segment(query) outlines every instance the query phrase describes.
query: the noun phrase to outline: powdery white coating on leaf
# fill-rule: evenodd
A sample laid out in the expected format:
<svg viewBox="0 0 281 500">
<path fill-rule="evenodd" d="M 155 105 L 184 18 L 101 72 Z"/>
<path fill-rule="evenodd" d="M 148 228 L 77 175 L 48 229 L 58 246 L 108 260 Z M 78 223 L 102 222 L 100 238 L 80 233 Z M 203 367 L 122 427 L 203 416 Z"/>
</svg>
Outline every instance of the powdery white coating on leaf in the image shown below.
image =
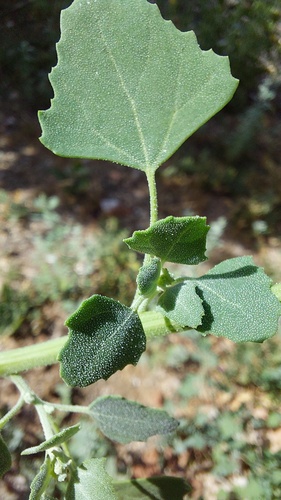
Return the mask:
<svg viewBox="0 0 281 500">
<path fill-rule="evenodd" d="M 227 57 L 218 56 L 211 51 L 201 51 L 193 32 L 179 32 L 171 22 L 163 19 L 157 6 L 149 3 L 145 0 L 98 0 L 89 2 L 85 0 L 74 0 L 71 6 L 62 12 L 61 23 L 61 38 L 57 45 L 58 63 L 49 76 L 55 93 L 50 109 L 39 114 L 42 131 L 41 140 L 45 146 L 60 156 L 106 159 L 146 171 L 154 171 L 195 131 L 226 104 L 231 98 L 237 86 L 237 81 L 231 75 Z"/>
<path fill-rule="evenodd" d="M 149 264 L 143 265 L 140 269 L 136 279 L 139 291 L 143 295 L 147 297 L 152 296 L 156 289 L 161 270 L 161 261 L 157 258 L 153 258 Z"/>
<path fill-rule="evenodd" d="M 132 249 L 140 252 L 157 256 L 163 261 L 192 265 L 198 264 L 206 259 L 205 253 L 206 249 L 206 238 L 209 227 L 206 223 L 206 218 L 197 216 L 191 217 L 176 217 L 171 216 L 158 221 L 145 230 L 139 231 L 135 231 L 131 237 L 124 240 L 127 245 Z"/>
<path fill-rule="evenodd" d="M 117 396 L 98 397 L 91 406 L 91 411 L 101 430 L 107 437 L 121 443 L 127 443 L 133 441 L 145 441 L 151 436 L 158 434 L 167 434 L 175 431 L 178 426 L 178 421 L 169 416 L 165 411 L 146 407 L 136 402 L 125 399 Z"/>
<path fill-rule="evenodd" d="M 84 387 L 101 379 L 106 379 L 118 370 L 122 369 L 128 364 L 136 365 L 146 346 L 146 339 L 141 322 L 137 314 L 127 307 L 112 299 L 98 295 L 94 295 L 83 302 L 76 312 L 69 317 L 65 324 L 70 328 L 69 339 L 61 351 L 58 358 L 61 363 L 61 376 L 68 385 Z"/>
</svg>

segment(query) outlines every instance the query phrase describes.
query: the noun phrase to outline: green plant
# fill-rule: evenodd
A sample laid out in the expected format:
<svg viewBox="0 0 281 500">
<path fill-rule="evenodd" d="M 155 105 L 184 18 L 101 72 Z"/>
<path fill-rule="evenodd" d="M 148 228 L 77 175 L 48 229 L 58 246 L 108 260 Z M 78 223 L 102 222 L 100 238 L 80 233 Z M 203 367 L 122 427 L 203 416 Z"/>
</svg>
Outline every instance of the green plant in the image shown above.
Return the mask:
<svg viewBox="0 0 281 500">
<path fill-rule="evenodd" d="M 56 411 L 81 413 L 93 418 L 104 435 L 121 443 L 137 440 L 144 441 L 154 434 L 169 434 L 176 430 L 178 422 L 162 410 L 148 408 L 117 396 L 99 397 L 88 406 L 51 403 L 42 400 L 33 392 L 19 373 L 32 367 L 60 362 L 62 379 L 69 385 L 83 387 L 110 376 L 128 364 L 136 364 L 146 347 L 146 341 L 156 336 L 193 328 L 204 335 L 212 334 L 240 342 L 261 342 L 275 334 L 280 313 L 279 288 L 273 294 L 269 279 L 250 257 L 235 258 L 222 262 L 200 278 L 186 276 L 174 277 L 165 266 L 166 261 L 191 266 L 205 261 L 206 237 L 209 228 L 204 217 L 169 217 L 158 221 L 157 195 L 155 173 L 159 166 L 169 158 L 185 140 L 230 100 L 237 86 L 237 81 L 231 76 L 227 58 L 215 55 L 212 51 L 201 52 L 193 32 L 181 33 L 170 23 L 163 21 L 156 6 L 141 0 L 76 0 L 63 12 L 61 24 L 62 36 L 57 46 L 58 62 L 50 77 L 55 96 L 50 109 L 39 113 L 43 133 L 40 141 L 58 155 L 108 160 L 142 170 L 147 178 L 150 197 L 150 224 L 149 229 L 138 231 L 124 240 L 129 248 L 146 255 L 137 275 L 137 289 L 130 307 L 104 295 L 96 294 L 85 300 L 67 320 L 70 336 L 0 354 L 0 375 L 9 377 L 21 393 L 18 402 L 0 421 L 0 428 L 4 427 L 25 403 L 34 405 L 45 435 L 44 442 L 23 451 L 23 455 L 45 453 L 44 462 L 31 485 L 30 499 L 53 498 L 55 483 L 65 498 L 121 499 L 126 498 L 167 498 L 182 499 L 188 488 L 182 479 L 165 477 L 114 483 L 105 470 L 103 457 L 90 458 L 79 464 L 71 454 L 67 443 L 79 430 L 79 424 L 60 430 L 52 413 Z M 1 439 L 1 474 L 10 468 L 11 458 L 5 442 Z M 219 467 L 220 453 L 215 456 Z M 223 430 L 230 422 L 222 422 Z"/>
</svg>

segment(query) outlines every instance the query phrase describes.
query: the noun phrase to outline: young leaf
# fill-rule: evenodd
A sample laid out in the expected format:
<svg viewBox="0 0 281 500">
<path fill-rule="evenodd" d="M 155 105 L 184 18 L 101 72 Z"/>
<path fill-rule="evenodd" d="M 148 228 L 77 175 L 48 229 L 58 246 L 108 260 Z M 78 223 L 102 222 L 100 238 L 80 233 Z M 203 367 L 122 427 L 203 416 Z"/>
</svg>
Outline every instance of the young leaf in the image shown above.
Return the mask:
<svg viewBox="0 0 281 500">
<path fill-rule="evenodd" d="M 47 455 L 45 459 L 41 466 L 39 471 L 34 478 L 31 484 L 30 489 L 30 493 L 29 500 L 44 500 L 44 493 L 47 489 L 50 482 L 53 478 L 53 467 L 50 459 Z"/>
<path fill-rule="evenodd" d="M 56 446 L 58 446 L 70 439 L 72 436 L 78 432 L 80 428 L 80 424 L 76 424 L 76 425 L 66 428 L 61 431 L 53 436 L 49 439 L 43 442 L 36 446 L 28 448 L 21 452 L 21 455 L 26 455 L 35 454 L 40 452 L 45 451 Z"/>
<path fill-rule="evenodd" d="M 133 232 L 133 236 L 124 240 L 129 247 L 134 250 L 159 257 L 163 261 L 192 265 L 198 264 L 206 260 L 205 252 L 206 250 L 206 237 L 209 227 L 206 223 L 206 218 L 197 216 L 191 217 L 176 217 L 171 216 L 158 221 L 145 230 Z"/>
<path fill-rule="evenodd" d="M 156 309 L 169 319 L 171 321 L 182 327 L 197 328 L 202 322 L 202 318 L 204 314 L 204 309 L 202 303 L 202 301 L 196 291 L 196 283 L 192 280 L 187 280 L 184 282 L 168 288 L 161 296 Z"/>
<path fill-rule="evenodd" d="M 81 499 L 90 500 L 90 499 L 97 500 L 118 500 L 112 485 L 112 478 L 107 473 L 104 466 L 105 462 L 105 459 L 89 459 L 82 463 L 77 469 L 76 477 L 71 480 L 66 495 L 66 500 L 83 500 Z"/>
<path fill-rule="evenodd" d="M 118 370 L 122 369 L 128 364 L 136 365 L 142 353 L 146 347 L 146 339 L 142 324 L 137 314 L 129 308 L 110 298 L 98 295 L 94 295 L 82 303 L 78 309 L 69 317 L 65 324 L 69 327 L 69 338 L 59 355 L 59 360 L 61 364 L 61 376 L 68 385 L 84 387 L 101 379 L 107 379 Z"/>
<path fill-rule="evenodd" d="M 109 160 L 150 172 L 154 171 L 177 150 L 182 143 L 230 100 L 237 86 L 237 81 L 231 76 L 228 59 L 217 55 L 210 50 L 201 52 L 193 32 L 182 33 L 170 22 L 163 20 L 157 6 L 142 0 L 74 0 L 71 6 L 61 13 L 61 38 L 57 45 L 58 63 L 51 73 L 50 80 L 54 90 L 54 97 L 50 109 L 39 114 L 42 131 L 41 142 L 56 154 L 69 157 L 94 158 Z"/>
<path fill-rule="evenodd" d="M 164 476 L 162 477 L 152 477 L 148 479 L 139 479 L 114 482 L 114 486 L 118 500 L 122 500 L 126 499 L 131 500 L 184 500 L 186 493 L 190 492 L 191 488 L 183 479 L 175 477 Z"/>
<path fill-rule="evenodd" d="M 0 434 L 0 478 L 11 468 L 12 464 L 11 454 L 10 453 L 6 445 Z"/>
<path fill-rule="evenodd" d="M 91 406 L 91 411 L 101 430 L 108 438 L 123 443 L 127 443 L 133 441 L 145 441 L 151 436 L 158 434 L 166 434 L 175 431 L 178 425 L 177 421 L 168 415 L 165 411 L 156 409 L 148 408 L 136 402 L 127 400 L 117 396 L 98 397 Z"/>
<path fill-rule="evenodd" d="M 251 257 L 247 256 L 227 260 L 216 266 L 204 276 L 194 281 L 197 287 L 197 293 L 203 301 L 203 305 L 205 312 L 201 325 L 197 329 L 203 333 L 212 333 L 218 336 L 223 336 L 235 342 L 244 342 L 249 341 L 262 342 L 276 333 L 281 310 L 280 303 L 270 289 L 271 280 L 267 277 L 262 268 L 256 267 Z"/>
<path fill-rule="evenodd" d="M 157 258 L 153 258 L 149 264 L 143 265 L 140 269 L 136 280 L 140 293 L 146 297 L 152 297 L 157 288 L 157 283 L 160 275 L 161 269 L 161 261 Z"/>
</svg>

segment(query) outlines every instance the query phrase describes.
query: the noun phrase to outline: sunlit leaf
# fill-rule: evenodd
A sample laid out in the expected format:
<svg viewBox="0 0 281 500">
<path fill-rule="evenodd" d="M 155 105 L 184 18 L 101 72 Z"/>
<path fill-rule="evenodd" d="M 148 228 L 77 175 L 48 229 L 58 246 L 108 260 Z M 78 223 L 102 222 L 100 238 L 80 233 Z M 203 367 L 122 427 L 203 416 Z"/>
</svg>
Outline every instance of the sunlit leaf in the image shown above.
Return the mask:
<svg viewBox="0 0 281 500">
<path fill-rule="evenodd" d="M 109 160 L 147 171 L 154 171 L 195 131 L 226 104 L 231 98 L 237 86 L 237 81 L 231 76 L 228 58 L 216 55 L 212 50 L 201 51 L 193 32 L 179 32 L 170 21 L 163 20 L 158 7 L 144 0 L 74 0 L 71 6 L 62 12 L 61 25 L 61 38 L 57 46 L 58 64 L 52 71 L 50 79 L 54 92 L 51 108 L 39 115 L 42 131 L 41 142 L 56 154 L 69 157 L 94 158 Z"/>
<path fill-rule="evenodd" d="M 245 256 L 226 260 L 213 268 L 205 275 L 200 278 L 192 278 L 184 279 L 179 283 L 167 288 L 165 292 L 160 297 L 157 310 L 170 320 L 184 328 L 185 327 L 195 328 L 202 333 L 206 334 L 211 333 L 217 336 L 223 336 L 235 342 L 261 342 L 275 334 L 278 328 L 278 321 L 281 314 L 281 305 L 277 298 L 270 289 L 271 281 L 261 268 L 256 266 L 251 257 Z"/>
<path fill-rule="evenodd" d="M 66 500 L 118 500 L 118 498 L 114 491 L 112 484 L 112 479 L 105 470 L 105 459 L 89 459 L 84 462 L 77 468 L 77 472 L 70 482 L 66 495 Z"/>
<path fill-rule="evenodd" d="M 146 407 L 136 402 L 132 401 L 116 396 L 98 397 L 91 406 L 91 411 L 101 430 L 106 436 L 113 440 L 123 443 L 127 443 L 133 441 L 145 441 L 151 436 L 158 434 L 167 434 L 175 431 L 178 426 L 178 421 L 169 416 L 165 411 Z"/>
<path fill-rule="evenodd" d="M 59 355 L 59 359 L 61 363 L 61 376 L 68 385 L 84 387 L 101 379 L 106 379 L 118 370 L 122 369 L 128 364 L 136 365 L 146 346 L 146 339 L 141 322 L 137 314 L 129 308 L 110 298 L 98 295 L 94 295 L 82 303 L 80 307 L 67 319 L 66 324 L 69 328 L 69 338 Z"/>
<path fill-rule="evenodd" d="M 270 289 L 271 280 L 267 277 L 262 268 L 256 266 L 250 256 L 230 259 L 223 262 L 216 266 L 204 276 L 195 281 L 198 294 L 203 301 L 205 314 L 202 320 L 202 325 L 198 327 L 199 332 L 212 333 L 218 336 L 224 336 L 236 342 L 256 341 L 260 342 L 272 336 L 276 333 L 281 312 L 280 303 Z"/>
<path fill-rule="evenodd" d="M 176 217 L 171 216 L 158 221 L 145 230 L 135 231 L 131 237 L 124 240 L 127 245 L 132 249 L 146 254 L 150 254 L 158 257 L 163 261 L 192 265 L 198 264 L 206 259 L 205 253 L 206 249 L 206 237 L 209 227 L 206 223 L 206 218 L 197 216 L 191 217 Z"/>
<path fill-rule="evenodd" d="M 23 451 L 22 451 L 21 455 L 26 455 L 35 454 L 40 452 L 45 451 L 56 446 L 58 446 L 70 439 L 72 436 L 78 432 L 80 428 L 79 424 L 72 426 L 64 429 L 47 440 L 43 442 L 36 446 L 28 448 Z"/>
<path fill-rule="evenodd" d="M 278 283 L 274 284 L 271 288 L 271 289 L 274 294 L 278 299 L 281 303 L 281 283 Z"/>
<path fill-rule="evenodd" d="M 166 476 L 167 477 L 154 477 L 147 479 L 138 479 L 127 481 L 122 481 L 114 482 L 114 486 L 116 491 L 118 500 L 160 500 L 182 500 L 186 499 L 186 493 L 190 492 L 190 487 L 183 479 L 179 478 Z"/>
<path fill-rule="evenodd" d="M 204 309 L 202 303 L 202 301 L 196 291 L 196 283 L 192 280 L 187 280 L 184 282 L 170 287 L 164 292 L 160 298 L 156 309 L 166 316 L 170 320 L 183 327 L 197 328 L 201 324 L 204 313 Z"/>
</svg>

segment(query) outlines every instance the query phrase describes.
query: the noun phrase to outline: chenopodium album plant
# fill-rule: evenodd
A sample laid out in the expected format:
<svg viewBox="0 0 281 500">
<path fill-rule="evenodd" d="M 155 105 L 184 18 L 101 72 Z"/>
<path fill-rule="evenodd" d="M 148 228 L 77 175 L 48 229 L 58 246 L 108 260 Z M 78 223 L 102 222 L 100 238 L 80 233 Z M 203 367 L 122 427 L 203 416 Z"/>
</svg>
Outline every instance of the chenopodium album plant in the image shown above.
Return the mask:
<svg viewBox="0 0 281 500">
<path fill-rule="evenodd" d="M 209 228 L 204 217 L 168 217 L 158 221 L 155 172 L 179 147 L 183 142 L 231 99 L 238 82 L 231 76 L 228 59 L 200 49 L 193 32 L 179 32 L 171 22 L 162 18 L 157 6 L 144 0 L 74 0 L 71 6 L 61 13 L 61 38 L 57 45 L 58 63 L 49 76 L 55 94 L 49 110 L 38 113 L 42 131 L 41 141 L 49 149 L 60 156 L 107 160 L 144 171 L 147 178 L 150 197 L 150 224 L 147 229 L 137 231 L 124 241 L 130 249 L 144 254 L 144 262 L 138 273 L 135 297 L 130 308 L 109 297 L 93 294 L 67 319 L 68 337 L 0 354 L 0 375 L 9 376 L 19 389 L 20 397 L 17 403 L 0 421 L 1 428 L 27 403 L 35 405 L 46 438 L 41 444 L 23 451 L 25 455 L 45 452 L 44 462 L 31 485 L 30 500 L 48 498 L 54 494 L 54 485 L 58 483 L 65 498 L 108 500 L 128 498 L 166 498 L 181 499 L 185 494 L 187 486 L 181 479 L 168 477 L 115 483 L 106 472 L 103 459 L 93 458 L 78 465 L 71 456 L 66 443 L 79 429 L 79 424 L 59 431 L 52 416 L 54 410 L 83 413 L 93 417 L 104 435 L 123 444 L 136 439 L 142 441 L 153 435 L 171 433 L 177 428 L 177 421 L 162 410 L 149 408 L 117 396 L 100 397 L 87 407 L 55 404 L 42 401 L 29 387 L 19 373 L 32 367 L 59 362 L 61 376 L 67 385 L 83 387 L 110 376 L 128 364 L 136 364 L 146 347 L 147 339 L 172 332 L 195 329 L 202 333 L 225 337 L 235 342 L 261 342 L 275 334 L 280 314 L 280 284 L 273 291 L 270 280 L 249 256 L 229 259 L 216 266 L 200 278 L 172 275 L 164 265 L 169 262 L 185 265 L 197 265 L 205 260 L 206 237 Z M 1 437 L 0 446 L 0 468 L 3 475 L 11 466 L 11 457 L 6 444 Z"/>
</svg>

